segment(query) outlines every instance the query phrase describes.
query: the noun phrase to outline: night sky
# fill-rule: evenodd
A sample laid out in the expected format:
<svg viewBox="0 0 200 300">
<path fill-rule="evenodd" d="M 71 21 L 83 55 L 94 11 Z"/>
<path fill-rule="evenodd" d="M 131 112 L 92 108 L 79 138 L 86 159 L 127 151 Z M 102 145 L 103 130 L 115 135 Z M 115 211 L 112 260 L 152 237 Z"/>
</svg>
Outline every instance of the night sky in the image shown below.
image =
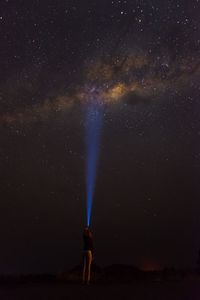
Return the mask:
<svg viewBox="0 0 200 300">
<path fill-rule="evenodd" d="M 103 111 L 103 118 L 96 183 L 91 221 L 91 226 L 94 234 L 95 262 L 102 266 L 114 263 L 132 264 L 145 269 L 168 267 L 195 267 L 200 246 L 200 188 L 198 180 L 200 173 L 200 119 L 199 115 L 200 105 L 200 0 L 195 0 L 117 0 L 0 0 L 0 180 L 1 190 L 0 213 L 0 273 L 61 272 L 81 262 L 82 248 L 82 232 L 86 222 L 86 185 L 85 113 L 89 99 L 95 99 Z"/>
</svg>

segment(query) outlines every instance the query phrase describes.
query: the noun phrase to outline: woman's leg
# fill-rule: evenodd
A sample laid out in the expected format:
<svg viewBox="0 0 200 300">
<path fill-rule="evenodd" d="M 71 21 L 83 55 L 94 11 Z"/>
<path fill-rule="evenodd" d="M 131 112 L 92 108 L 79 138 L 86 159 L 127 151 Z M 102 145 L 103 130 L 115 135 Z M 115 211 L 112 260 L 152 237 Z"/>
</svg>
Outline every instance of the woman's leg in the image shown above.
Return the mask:
<svg viewBox="0 0 200 300">
<path fill-rule="evenodd" d="M 86 280 L 86 267 L 87 261 L 86 263 L 87 259 L 86 254 L 84 254 L 83 261 L 83 271 L 82 280 L 84 284 Z"/>
<path fill-rule="evenodd" d="M 91 274 L 91 270 L 92 256 L 92 252 L 90 251 L 86 251 L 88 252 L 87 255 L 87 283 L 91 282 L 90 281 Z"/>
</svg>

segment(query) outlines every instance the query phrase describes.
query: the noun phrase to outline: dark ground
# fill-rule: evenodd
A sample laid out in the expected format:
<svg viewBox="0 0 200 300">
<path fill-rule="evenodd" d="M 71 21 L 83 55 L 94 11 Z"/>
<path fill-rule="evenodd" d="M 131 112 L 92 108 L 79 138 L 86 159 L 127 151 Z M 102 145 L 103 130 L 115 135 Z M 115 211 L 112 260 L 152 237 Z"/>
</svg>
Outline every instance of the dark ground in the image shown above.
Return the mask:
<svg viewBox="0 0 200 300">
<path fill-rule="evenodd" d="M 152 282 L 144 283 L 138 282 L 130 284 L 123 284 L 97 285 L 84 286 L 77 284 L 23 284 L 17 284 L 0 286 L 0 300 L 6 300 L 12 299 L 19 300 L 34 300 L 39 299 L 43 300 L 48 299 L 48 300 L 53 299 L 59 300 L 60 299 L 85 299 L 89 300 L 92 299 L 96 300 L 101 299 L 122 299 L 146 300 L 150 299 L 155 300 L 200 300 L 200 281 L 189 281 L 187 282 L 183 281 L 181 282 Z"/>
</svg>

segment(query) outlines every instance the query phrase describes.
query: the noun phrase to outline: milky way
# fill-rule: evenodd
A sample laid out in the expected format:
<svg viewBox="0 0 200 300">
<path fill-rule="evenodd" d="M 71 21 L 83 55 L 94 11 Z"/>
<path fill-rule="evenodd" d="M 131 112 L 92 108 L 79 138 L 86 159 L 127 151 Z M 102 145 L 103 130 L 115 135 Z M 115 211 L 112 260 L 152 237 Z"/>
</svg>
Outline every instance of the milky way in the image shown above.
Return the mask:
<svg viewBox="0 0 200 300">
<path fill-rule="evenodd" d="M 153 57 L 148 53 L 137 53 L 133 52 L 123 56 L 111 57 L 108 59 L 101 59 L 97 56 L 90 60 L 84 68 L 80 69 L 80 73 L 83 74 L 83 84 L 73 88 L 70 92 L 66 91 L 65 94 L 56 95 L 49 99 L 42 100 L 42 104 L 33 105 L 25 109 L 19 109 L 19 111 L 12 113 L 7 113 L 0 116 L 1 123 L 10 124 L 17 122 L 35 121 L 39 118 L 47 117 L 55 112 L 64 111 L 69 109 L 75 104 L 87 104 L 91 92 L 95 89 L 98 96 L 99 101 L 105 104 L 114 104 L 123 101 L 133 105 L 139 102 L 147 102 L 151 100 L 158 101 L 158 97 L 160 97 L 167 92 L 171 92 L 186 88 L 190 85 L 192 79 L 199 75 L 200 68 L 200 64 L 198 56 L 189 57 L 183 57 L 177 61 L 173 61 L 169 56 L 161 54 L 161 56 Z M 95 102 L 96 97 L 93 98 Z"/>
<path fill-rule="evenodd" d="M 52 70 L 48 71 L 49 67 L 47 62 L 45 71 L 45 64 L 39 54 L 35 56 L 38 60 L 38 65 L 36 62 L 9 74 L 5 80 L 1 82 L 1 96 L 2 108 L 0 118 L 1 124 L 11 124 L 36 121 L 51 116 L 56 112 L 69 110 L 73 105 L 86 103 L 91 89 L 96 89 L 100 95 L 101 101 L 106 104 L 112 104 L 123 102 L 134 105 L 139 102 L 148 103 L 152 101 L 159 101 L 158 98 L 168 93 L 168 95 L 190 88 L 199 77 L 200 62 L 199 57 L 199 41 L 196 33 L 198 28 L 195 19 L 190 19 L 184 16 L 186 8 L 177 6 L 171 2 L 166 10 L 156 10 L 156 6 L 144 3 L 137 6 L 133 9 L 129 3 L 112 2 L 114 12 L 112 16 L 113 20 L 106 31 L 102 30 L 93 47 L 85 54 L 82 46 L 83 58 L 80 62 L 80 53 L 72 59 L 81 63 L 69 75 L 65 66 L 61 67 L 59 62 L 61 72 Z M 166 15 L 167 10 L 172 10 L 176 8 L 177 13 L 173 21 Z M 153 19 L 159 23 L 158 29 L 154 27 Z M 46 88 L 47 78 L 50 83 Z M 44 55 L 48 61 L 48 53 Z M 132 9 L 126 11 L 126 6 Z M 16 60 L 22 57 L 16 55 Z M 74 82 L 69 83 L 72 77 Z M 29 41 L 34 44 L 36 40 Z M 182 14 L 177 14 L 180 9 Z"/>
</svg>

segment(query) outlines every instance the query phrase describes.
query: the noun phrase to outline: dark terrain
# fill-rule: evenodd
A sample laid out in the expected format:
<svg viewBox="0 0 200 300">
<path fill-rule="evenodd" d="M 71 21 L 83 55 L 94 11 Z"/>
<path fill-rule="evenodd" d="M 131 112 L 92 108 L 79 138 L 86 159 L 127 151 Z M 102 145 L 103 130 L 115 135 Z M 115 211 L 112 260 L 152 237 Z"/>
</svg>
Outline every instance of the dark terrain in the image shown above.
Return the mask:
<svg viewBox="0 0 200 300">
<path fill-rule="evenodd" d="M 115 300 L 119 299 L 152 300 L 200 300 L 200 275 L 198 270 L 177 270 L 173 268 L 164 269 L 159 271 L 143 271 L 131 265 L 121 265 L 117 264 L 101 268 L 96 265 L 92 265 L 91 283 L 89 286 L 81 284 L 82 274 L 82 265 L 79 265 L 69 271 L 58 274 L 32 274 L 13 276 L 0 275 L 0 300 L 14 299 L 16 300 L 55 299 L 95 299 L 106 299 Z"/>
<path fill-rule="evenodd" d="M 35 283 L 25 284 L 19 284 L 5 285 L 0 287 L 0 300 L 7 300 L 11 299 L 20 300 L 51 299 L 64 299 L 68 300 L 73 299 L 112 299 L 120 299 L 127 300 L 131 299 L 140 300 L 148 299 L 157 300 L 200 300 L 200 282 L 196 281 L 187 281 L 185 282 L 137 282 L 130 284 L 93 284 L 89 286 L 84 286 L 80 284 L 39 284 Z"/>
</svg>

